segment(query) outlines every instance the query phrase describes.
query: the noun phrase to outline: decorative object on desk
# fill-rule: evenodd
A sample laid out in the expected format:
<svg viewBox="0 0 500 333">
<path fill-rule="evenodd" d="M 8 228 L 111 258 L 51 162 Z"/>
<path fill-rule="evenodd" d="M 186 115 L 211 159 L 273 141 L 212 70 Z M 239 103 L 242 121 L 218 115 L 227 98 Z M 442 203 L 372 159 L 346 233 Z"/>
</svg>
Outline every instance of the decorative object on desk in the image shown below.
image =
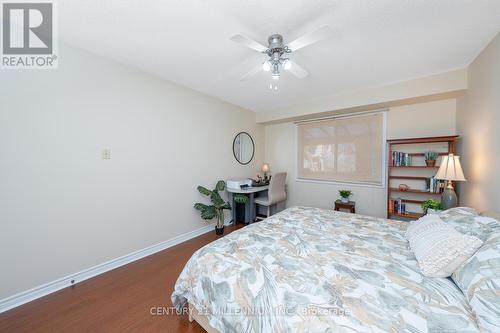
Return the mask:
<svg viewBox="0 0 500 333">
<path fill-rule="evenodd" d="M 398 187 L 400 191 L 404 192 L 409 190 L 411 188 L 408 185 L 404 184 L 400 184 Z"/>
<path fill-rule="evenodd" d="M 262 178 L 258 178 L 257 180 L 253 180 L 252 183 L 252 187 L 261 187 L 269 185 L 269 182 L 264 182 Z"/>
<path fill-rule="evenodd" d="M 438 153 L 433 151 L 428 151 L 424 153 L 424 154 L 426 165 L 429 167 L 434 167 L 436 162 L 437 156 L 438 158 Z"/>
<path fill-rule="evenodd" d="M 264 179 L 259 175 L 261 174 L 257 174 L 256 178 L 257 178 L 256 180 L 252 179 L 252 186 L 254 186 L 256 187 L 269 185 L 270 176 L 267 180 L 265 179 Z"/>
<path fill-rule="evenodd" d="M 421 206 L 424 211 L 425 216 L 426 215 L 431 213 L 435 213 L 438 211 L 442 210 L 442 206 L 440 201 L 432 199 L 430 199 L 424 201 Z"/>
<path fill-rule="evenodd" d="M 269 164 L 265 163 L 263 164 L 261 169 L 264 174 L 264 181 L 267 182 L 269 180 L 268 177 L 267 173 L 270 171 L 270 167 Z"/>
<path fill-rule="evenodd" d="M 224 229 L 224 210 L 231 210 L 230 202 L 225 202 L 220 195 L 219 192 L 224 190 L 226 186 L 225 182 L 223 180 L 219 180 L 213 190 L 209 190 L 202 186 L 198 186 L 197 189 L 200 193 L 210 198 L 212 205 L 208 205 L 201 203 L 197 203 L 193 206 L 196 210 L 200 211 L 201 218 L 205 220 L 211 220 L 216 218 L 216 225 L 215 230 L 217 235 L 223 235 Z"/>
<path fill-rule="evenodd" d="M 251 162 L 254 156 L 255 151 L 255 147 L 254 142 L 252 138 L 248 133 L 244 132 L 239 132 L 235 137 L 233 141 L 233 154 L 235 158 L 240 164 L 245 165 Z"/>
<path fill-rule="evenodd" d="M 339 190 L 339 193 L 341 197 L 341 202 L 344 203 L 348 203 L 349 201 L 349 197 L 351 196 L 352 192 L 353 191 L 347 190 Z"/>
<path fill-rule="evenodd" d="M 443 180 L 447 181 L 447 185 L 442 194 L 441 199 L 442 209 L 446 210 L 447 209 L 457 206 L 458 201 L 457 196 L 454 190 L 452 181 L 466 181 L 460 164 L 459 157 L 452 154 L 448 155 L 443 157 L 440 167 L 435 177 L 436 179 Z"/>
</svg>

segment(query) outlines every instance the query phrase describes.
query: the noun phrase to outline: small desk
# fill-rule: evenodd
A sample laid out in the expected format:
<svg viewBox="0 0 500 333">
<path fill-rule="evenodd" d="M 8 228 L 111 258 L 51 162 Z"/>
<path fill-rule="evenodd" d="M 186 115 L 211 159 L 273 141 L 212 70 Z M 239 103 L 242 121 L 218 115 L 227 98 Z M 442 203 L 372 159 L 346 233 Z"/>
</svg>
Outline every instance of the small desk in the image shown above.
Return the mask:
<svg viewBox="0 0 500 333">
<path fill-rule="evenodd" d="M 243 189 L 239 189 L 227 188 L 229 196 L 229 202 L 231 203 L 232 211 L 232 219 L 235 224 L 236 222 L 236 211 L 235 207 L 236 207 L 234 200 L 234 194 L 244 194 L 248 195 L 249 199 L 245 207 L 245 222 L 246 224 L 254 222 L 256 215 L 254 199 L 257 193 L 265 191 L 267 192 L 269 185 L 264 186 L 256 187 L 251 187 Z"/>
<path fill-rule="evenodd" d="M 344 203 L 340 200 L 336 200 L 334 210 L 336 211 L 340 211 L 340 209 L 346 209 L 350 211 L 351 213 L 355 213 L 355 202 L 353 201 L 349 201 L 348 203 Z"/>
</svg>

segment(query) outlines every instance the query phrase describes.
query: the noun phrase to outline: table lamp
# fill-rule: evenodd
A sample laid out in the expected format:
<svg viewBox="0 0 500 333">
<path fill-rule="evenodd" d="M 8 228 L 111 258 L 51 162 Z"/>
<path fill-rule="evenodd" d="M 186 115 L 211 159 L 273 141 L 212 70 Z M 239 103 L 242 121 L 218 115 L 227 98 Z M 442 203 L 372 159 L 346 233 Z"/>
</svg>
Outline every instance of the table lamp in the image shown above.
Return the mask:
<svg viewBox="0 0 500 333">
<path fill-rule="evenodd" d="M 267 174 L 270 170 L 269 164 L 265 163 L 263 164 L 261 169 L 264 174 L 264 181 L 268 181 Z"/>
<path fill-rule="evenodd" d="M 447 184 L 442 194 L 441 199 L 442 209 L 448 209 L 457 206 L 457 196 L 453 188 L 452 181 L 466 181 L 459 160 L 460 156 L 455 156 L 452 154 L 443 157 L 438 171 L 435 178 L 439 180 L 446 180 Z"/>
</svg>

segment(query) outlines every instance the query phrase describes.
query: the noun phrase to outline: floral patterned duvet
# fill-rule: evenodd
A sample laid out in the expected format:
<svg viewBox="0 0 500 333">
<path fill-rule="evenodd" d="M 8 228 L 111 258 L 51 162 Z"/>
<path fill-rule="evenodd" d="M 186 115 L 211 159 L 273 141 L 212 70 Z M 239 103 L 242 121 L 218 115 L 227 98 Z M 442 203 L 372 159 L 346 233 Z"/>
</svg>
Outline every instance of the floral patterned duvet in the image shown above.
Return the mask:
<svg viewBox="0 0 500 333">
<path fill-rule="evenodd" d="M 292 207 L 261 222 L 250 225 L 207 245 L 194 253 L 179 277 L 171 298 L 178 310 L 191 302 L 200 313 L 207 316 L 212 326 L 221 332 L 461 332 L 478 332 L 474 317 L 464 296 L 451 280 L 446 278 L 427 278 L 420 274 L 417 262 L 409 249 L 404 235 L 407 223 L 308 207 Z"/>
</svg>

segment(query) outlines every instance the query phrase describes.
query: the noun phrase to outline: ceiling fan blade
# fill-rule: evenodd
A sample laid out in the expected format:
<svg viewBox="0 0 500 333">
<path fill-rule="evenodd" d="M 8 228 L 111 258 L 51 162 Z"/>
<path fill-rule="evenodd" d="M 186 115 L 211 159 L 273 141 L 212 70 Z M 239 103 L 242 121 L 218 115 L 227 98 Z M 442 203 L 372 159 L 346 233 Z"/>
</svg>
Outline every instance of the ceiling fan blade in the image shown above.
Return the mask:
<svg viewBox="0 0 500 333">
<path fill-rule="evenodd" d="M 244 81 L 262 71 L 262 65 L 258 65 L 253 68 L 248 72 L 241 77 L 240 80 L 240 81 Z"/>
<path fill-rule="evenodd" d="M 267 50 L 267 47 L 256 41 L 242 34 L 237 34 L 233 36 L 230 39 L 235 42 L 243 45 L 259 52 L 263 52 Z"/>
<path fill-rule="evenodd" d="M 289 60 L 291 64 L 291 68 L 287 70 L 290 72 L 294 75 L 300 79 L 302 79 L 309 75 L 309 73 L 303 68 L 295 62 L 291 60 Z"/>
<path fill-rule="evenodd" d="M 300 37 L 293 41 L 287 44 L 291 51 L 295 51 L 302 48 L 317 42 L 331 37 L 333 33 L 332 29 L 328 26 L 323 26 L 317 30 Z"/>
</svg>

